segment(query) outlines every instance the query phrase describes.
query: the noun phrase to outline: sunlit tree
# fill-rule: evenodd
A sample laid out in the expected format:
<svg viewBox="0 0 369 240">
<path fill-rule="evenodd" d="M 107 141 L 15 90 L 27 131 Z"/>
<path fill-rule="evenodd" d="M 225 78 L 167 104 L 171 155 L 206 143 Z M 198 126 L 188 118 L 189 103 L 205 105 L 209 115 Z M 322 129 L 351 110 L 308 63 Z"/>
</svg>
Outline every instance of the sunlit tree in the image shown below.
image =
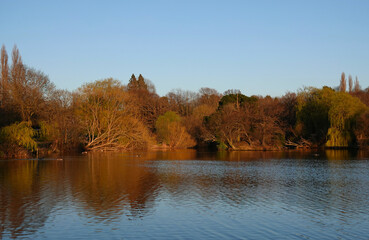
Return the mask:
<svg viewBox="0 0 369 240">
<path fill-rule="evenodd" d="M 355 92 L 359 92 L 361 89 L 361 87 L 359 83 L 358 77 L 356 75 L 355 81 L 354 90 Z"/>
<path fill-rule="evenodd" d="M 171 148 L 184 148 L 191 147 L 195 146 L 195 142 L 188 133 L 185 127 L 181 123 L 181 117 L 174 112 L 169 111 L 159 117 L 156 122 L 156 130 L 159 142 L 167 145 Z"/>
<path fill-rule="evenodd" d="M 353 82 L 352 77 L 350 74 L 348 79 L 349 85 L 349 92 L 350 94 L 353 90 Z"/>
<path fill-rule="evenodd" d="M 366 107 L 359 99 L 343 92 L 336 92 L 330 88 L 324 86 L 323 89 L 309 88 L 299 93 L 298 100 L 299 102 L 297 115 L 298 117 L 298 130 L 302 136 L 314 142 L 319 145 L 324 144 L 329 147 L 348 147 L 355 144 L 354 133 L 357 118 L 365 111 Z"/>
<path fill-rule="evenodd" d="M 77 101 L 78 108 L 76 113 L 85 132 L 85 148 L 89 150 L 114 150 L 147 147 L 151 140 L 148 132 L 146 128 L 140 121 L 130 114 L 130 110 L 126 103 L 128 97 L 123 87 L 119 81 L 110 78 L 85 85 L 79 89 Z"/>
</svg>

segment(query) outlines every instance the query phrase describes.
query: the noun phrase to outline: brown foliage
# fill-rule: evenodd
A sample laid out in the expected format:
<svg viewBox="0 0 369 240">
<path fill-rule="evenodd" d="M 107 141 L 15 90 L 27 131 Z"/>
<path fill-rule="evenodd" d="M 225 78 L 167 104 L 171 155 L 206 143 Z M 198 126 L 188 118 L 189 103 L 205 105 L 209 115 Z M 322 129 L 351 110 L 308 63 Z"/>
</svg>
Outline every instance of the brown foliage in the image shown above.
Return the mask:
<svg viewBox="0 0 369 240">
<path fill-rule="evenodd" d="M 54 151 L 59 150 L 68 150 L 77 148 L 80 142 L 82 130 L 80 126 L 76 115 L 75 114 L 77 105 L 73 103 L 75 96 L 71 93 L 65 90 L 54 90 L 48 102 L 47 107 L 47 117 L 45 117 L 45 122 L 54 130 L 49 134 L 52 136 L 47 136 L 48 140 L 52 142 L 52 147 Z"/>
<path fill-rule="evenodd" d="M 355 92 L 359 92 L 361 89 L 361 87 L 359 83 L 358 77 L 356 77 L 355 81 L 354 90 Z"/>
<path fill-rule="evenodd" d="M 194 108 L 193 112 L 190 116 L 186 117 L 184 117 L 183 122 L 191 136 L 199 142 L 206 142 L 208 139 L 208 133 L 205 128 L 203 122 L 204 124 L 204 119 L 206 116 L 210 116 L 212 114 L 216 111 L 216 108 L 206 104 L 202 104 Z"/>
<path fill-rule="evenodd" d="M 89 150 L 113 150 L 146 147 L 152 141 L 145 126 L 132 114 L 128 104 L 126 104 L 128 95 L 119 81 L 111 79 L 101 80 L 93 83 L 87 84 L 80 88 L 77 100 L 77 111 L 76 113 L 79 118 L 82 127 L 86 134 L 85 144 L 85 148 Z"/>
<path fill-rule="evenodd" d="M 248 149 L 256 148 L 259 146 L 263 147 L 267 146 L 280 147 L 285 136 L 282 129 L 281 118 L 282 106 L 277 98 L 266 97 L 261 99 L 261 97 L 255 102 L 247 102 L 242 107 L 238 107 L 231 103 L 228 104 L 219 109 L 206 120 L 206 124 L 208 131 L 212 134 L 213 138 L 225 144 L 232 149 L 243 148 L 246 144 Z"/>
<path fill-rule="evenodd" d="M 352 95 L 358 98 L 365 104 L 369 107 L 369 89 L 364 90 L 366 91 L 356 91 L 352 93 Z"/>
<path fill-rule="evenodd" d="M 7 107 L 15 110 L 20 116 L 23 121 L 36 121 L 44 111 L 47 99 L 54 88 L 54 85 L 49 81 L 48 77 L 41 72 L 24 66 L 18 49 L 15 46 L 12 53 L 12 63 L 10 77 L 4 86 L 4 90 L 6 93 L 6 100 Z"/>
<path fill-rule="evenodd" d="M 127 86 L 127 91 L 128 95 L 126 102 L 130 112 L 134 117 L 138 119 L 152 131 L 154 131 L 155 127 L 155 122 L 159 115 L 163 114 L 169 109 L 167 101 L 156 94 L 154 85 L 147 79 L 146 79 L 140 74 L 137 81 L 133 74 Z"/>
<path fill-rule="evenodd" d="M 198 143 L 207 142 L 215 142 L 226 145 L 230 148 L 239 149 L 245 146 L 250 149 L 280 148 L 285 141 L 292 144 L 310 145 L 309 141 L 319 144 L 326 141 L 329 136 L 336 136 L 332 124 L 339 130 L 345 125 L 345 135 L 355 135 L 361 145 L 367 144 L 368 132 L 368 113 L 359 116 L 364 110 L 350 116 L 349 120 L 340 121 L 354 108 L 345 103 L 352 102 L 356 106 L 358 101 L 346 96 L 346 75 L 342 73 L 340 81 L 339 92 L 327 87 L 301 92 L 297 97 L 295 93 L 288 93 L 280 98 L 245 96 L 238 90 L 228 90 L 222 95 L 212 88 L 201 88 L 198 93 L 177 89 L 172 91 L 163 97 L 157 95 L 153 84 L 141 75 L 137 79 L 133 74 L 126 88 L 118 80 L 108 79 L 84 85 L 75 93 L 56 89 L 44 73 L 27 67 L 23 63 L 16 45 L 12 52 L 12 65 L 8 67 L 8 56 L 4 46 L 1 49 L 0 114 L 0 127 L 5 127 L 20 121 L 30 122 L 30 127 L 37 132 L 33 138 L 38 144 L 51 146 L 54 151 L 83 143 L 88 150 L 108 150 L 142 148 L 149 146 L 152 142 L 154 133 L 158 133 L 158 140 L 171 147 L 189 147 L 195 145 L 194 138 Z M 348 80 L 348 90 L 351 96 L 357 97 L 369 107 L 369 90 L 362 91 L 357 78 L 354 83 L 350 74 Z M 169 122 L 159 127 L 158 120 L 170 111 L 181 120 Z"/>
<path fill-rule="evenodd" d="M 218 93 L 215 89 L 207 88 L 201 88 L 199 91 L 199 96 L 197 105 L 207 105 L 214 109 L 216 109 L 218 106 L 219 102 L 221 98 L 221 94 Z"/>
<path fill-rule="evenodd" d="M 210 116 L 207 120 L 206 124 L 210 134 L 212 135 L 213 140 L 218 140 L 224 143 L 232 149 L 237 149 L 236 144 L 242 141 L 250 145 L 253 145 L 253 141 L 251 138 L 249 128 L 250 130 L 250 119 L 248 116 L 246 108 L 241 110 L 235 108 L 234 104 L 227 104 L 220 110 Z"/>
<path fill-rule="evenodd" d="M 282 125 L 280 119 L 281 113 L 283 109 L 277 98 L 272 98 L 268 96 L 264 98 L 260 98 L 257 102 L 253 104 L 248 106 L 250 115 L 253 132 L 253 136 L 256 141 L 262 146 L 274 146 L 276 147 L 281 146 L 281 141 L 284 140 L 284 133 L 282 129 Z"/>
<path fill-rule="evenodd" d="M 369 146 L 369 111 L 366 111 L 365 113 L 360 116 L 357 120 L 357 123 L 355 131 L 355 135 L 358 142 L 358 145 L 361 147 Z"/>
<path fill-rule="evenodd" d="M 168 100 L 170 110 L 178 113 L 182 116 L 188 116 L 192 113 L 194 106 L 195 108 L 197 98 L 197 94 L 195 92 L 189 91 L 185 91 L 180 89 L 176 89 L 168 93 L 166 96 Z"/>
<path fill-rule="evenodd" d="M 280 98 L 280 105 L 282 109 L 281 108 L 280 115 L 280 123 L 283 130 L 285 134 L 286 139 L 290 139 L 295 138 L 296 134 L 294 130 L 296 124 L 297 118 L 296 120 L 297 104 L 297 96 L 295 93 L 289 92 Z"/>
</svg>

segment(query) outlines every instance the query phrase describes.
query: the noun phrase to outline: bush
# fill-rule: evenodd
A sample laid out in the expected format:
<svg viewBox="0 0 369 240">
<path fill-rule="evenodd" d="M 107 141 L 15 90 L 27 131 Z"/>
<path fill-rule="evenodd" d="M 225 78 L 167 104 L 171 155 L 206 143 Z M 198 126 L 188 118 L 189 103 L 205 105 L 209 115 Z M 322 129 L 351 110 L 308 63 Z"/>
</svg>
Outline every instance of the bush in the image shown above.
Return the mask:
<svg viewBox="0 0 369 240">
<path fill-rule="evenodd" d="M 31 151 L 35 151 L 37 148 L 37 144 L 35 140 L 32 138 L 35 136 L 35 132 L 32 128 L 31 126 L 31 122 L 27 122 L 23 121 L 23 122 L 13 124 L 2 128 L 0 134 L 0 143 L 5 146 L 9 148 L 13 147 L 14 145 L 19 146 Z"/>
<path fill-rule="evenodd" d="M 171 148 L 186 148 L 195 146 L 195 142 L 188 133 L 185 127 L 181 123 L 181 119 L 179 115 L 172 111 L 168 111 L 163 115 L 159 116 L 156 122 L 156 130 L 159 142 L 166 144 Z"/>
</svg>

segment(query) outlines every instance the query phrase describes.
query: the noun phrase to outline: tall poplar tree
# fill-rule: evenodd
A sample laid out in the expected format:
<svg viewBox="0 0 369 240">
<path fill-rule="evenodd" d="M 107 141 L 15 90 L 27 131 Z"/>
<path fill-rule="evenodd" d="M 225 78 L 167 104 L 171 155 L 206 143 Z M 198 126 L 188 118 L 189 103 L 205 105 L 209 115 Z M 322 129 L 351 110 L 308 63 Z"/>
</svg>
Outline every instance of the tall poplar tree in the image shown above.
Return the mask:
<svg viewBox="0 0 369 240">
<path fill-rule="evenodd" d="M 355 81 L 354 90 L 355 92 L 359 92 L 361 89 L 361 87 L 359 83 L 359 82 L 357 75 Z"/>
<path fill-rule="evenodd" d="M 349 93 L 351 93 L 353 89 L 353 82 L 352 77 L 350 74 L 348 79 L 349 85 Z"/>
<path fill-rule="evenodd" d="M 346 73 L 342 72 L 341 77 L 340 84 L 339 88 L 340 92 L 346 92 L 346 81 L 345 74 Z"/>
<path fill-rule="evenodd" d="M 8 64 L 8 56 L 4 44 L 1 49 L 1 70 L 0 93 L 0 107 L 3 107 L 4 103 L 4 102 L 6 87 L 8 80 L 8 73 L 9 69 Z"/>
</svg>

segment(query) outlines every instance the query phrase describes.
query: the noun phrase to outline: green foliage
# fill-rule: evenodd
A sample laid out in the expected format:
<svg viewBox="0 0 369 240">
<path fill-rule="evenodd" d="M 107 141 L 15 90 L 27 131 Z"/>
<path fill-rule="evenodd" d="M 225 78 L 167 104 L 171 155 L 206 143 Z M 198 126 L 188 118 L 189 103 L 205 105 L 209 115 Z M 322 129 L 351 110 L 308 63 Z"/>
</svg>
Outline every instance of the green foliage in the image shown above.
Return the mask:
<svg viewBox="0 0 369 240">
<path fill-rule="evenodd" d="M 360 87 L 357 78 L 353 87 L 352 77 L 349 76 L 349 93 L 346 93 L 346 79 L 343 73 L 341 77 L 340 91 L 327 87 L 319 88 L 306 88 L 297 94 L 289 93 L 281 98 L 246 96 L 236 89 L 227 90 L 222 98 L 215 89 L 203 88 L 198 93 L 180 90 L 173 91 L 161 98 L 156 94 L 154 85 L 140 74 L 137 78 L 133 73 L 127 86 L 123 86 L 119 81 L 111 78 L 86 84 L 73 93 L 64 93 L 56 90 L 46 75 L 23 64 L 17 48 L 13 49 L 11 68 L 6 63 L 2 64 L 2 91 L 0 111 L 0 155 L 9 155 L 16 156 L 17 152 L 30 153 L 25 149 L 34 150 L 41 146 L 53 146 L 57 148 L 72 143 L 70 146 L 76 146 L 82 142 L 87 150 L 121 150 L 145 148 L 153 144 L 153 134 L 157 133 L 158 141 L 173 148 L 194 146 L 194 137 L 200 143 L 218 143 L 220 149 L 228 148 L 237 149 L 255 149 L 255 147 L 281 147 L 285 142 L 291 146 L 321 146 L 334 147 L 369 146 L 369 87 L 364 92 Z M 7 54 L 4 47 L 1 52 L 2 60 Z"/>
<path fill-rule="evenodd" d="M 166 124 L 172 122 L 179 122 L 181 121 L 181 117 L 176 113 L 172 111 L 167 111 L 165 114 L 158 117 L 157 124 Z"/>
<path fill-rule="evenodd" d="M 358 116 L 364 112 L 367 108 L 359 99 L 352 96 L 346 93 L 340 92 L 336 92 L 332 98 L 332 103 L 329 112 L 329 117 L 331 125 L 339 130 L 348 130 L 353 129 L 356 120 Z"/>
<path fill-rule="evenodd" d="M 328 147 L 346 147 L 351 146 L 355 143 L 354 132 L 357 118 L 368 108 L 357 98 L 353 97 L 347 93 L 343 92 L 337 92 L 332 89 L 324 86 L 323 89 L 309 88 L 304 91 L 299 93 L 298 100 L 298 113 L 297 111 L 298 125 L 303 129 L 298 129 L 303 137 L 310 139 L 318 144 L 326 143 L 324 144 Z"/>
<path fill-rule="evenodd" d="M 52 140 L 57 138 L 58 134 L 57 128 L 57 124 L 56 123 L 50 124 L 45 121 L 40 121 L 39 124 L 40 129 L 37 132 L 36 136 L 38 141 L 52 141 Z"/>
<path fill-rule="evenodd" d="M 354 136 L 354 130 L 356 126 L 356 121 L 358 118 L 367 108 L 359 99 L 352 96 L 346 93 L 341 92 L 337 92 L 332 99 L 332 105 L 328 114 L 330 119 L 331 127 L 328 132 L 327 137 L 328 140 L 326 144 L 327 147 L 347 147 L 355 145 L 356 140 Z"/>
<path fill-rule="evenodd" d="M 219 106 L 220 108 L 228 104 L 232 103 L 236 105 L 241 106 L 245 105 L 247 103 L 253 103 L 257 102 L 258 98 L 254 96 L 249 97 L 240 93 L 239 94 L 231 93 L 233 94 L 229 94 L 222 97 L 219 103 Z"/>
<path fill-rule="evenodd" d="M 297 129 L 299 134 L 304 138 L 309 139 L 315 142 L 319 143 L 325 141 L 325 137 L 330 126 L 328 114 L 330 108 L 331 102 L 331 97 L 334 93 L 334 90 L 325 87 L 322 89 L 308 88 L 298 94 L 297 100 L 298 102 L 297 118 L 298 126 L 303 129 Z"/>
<path fill-rule="evenodd" d="M 35 132 L 32 128 L 31 126 L 31 122 L 22 122 L 13 124 L 2 128 L 0 134 L 0 143 L 15 144 L 25 148 L 29 150 L 34 151 L 37 149 L 37 144 L 35 140 L 32 138 L 35 136 Z"/>
<path fill-rule="evenodd" d="M 325 146 L 330 147 L 347 147 L 352 145 L 353 141 L 352 134 L 351 135 L 349 131 L 344 131 L 336 129 L 338 128 L 332 127 L 328 129 L 327 137 L 328 139 L 325 145 Z"/>
<path fill-rule="evenodd" d="M 217 146 L 217 149 L 221 151 L 227 150 L 228 146 L 222 141 L 220 141 Z"/>
<path fill-rule="evenodd" d="M 183 148 L 195 146 L 195 142 L 188 133 L 185 127 L 181 123 L 181 119 L 179 115 L 172 111 L 168 111 L 163 115 L 159 116 L 156 122 L 156 130 L 159 142 L 165 143 L 167 145 L 172 148 Z"/>
<path fill-rule="evenodd" d="M 178 123 L 181 121 L 181 117 L 176 113 L 172 111 L 168 111 L 163 115 L 159 116 L 156 122 L 156 131 L 160 142 L 164 142 L 168 144 L 169 144 L 168 141 L 171 135 L 170 128 L 171 123 Z"/>
</svg>

